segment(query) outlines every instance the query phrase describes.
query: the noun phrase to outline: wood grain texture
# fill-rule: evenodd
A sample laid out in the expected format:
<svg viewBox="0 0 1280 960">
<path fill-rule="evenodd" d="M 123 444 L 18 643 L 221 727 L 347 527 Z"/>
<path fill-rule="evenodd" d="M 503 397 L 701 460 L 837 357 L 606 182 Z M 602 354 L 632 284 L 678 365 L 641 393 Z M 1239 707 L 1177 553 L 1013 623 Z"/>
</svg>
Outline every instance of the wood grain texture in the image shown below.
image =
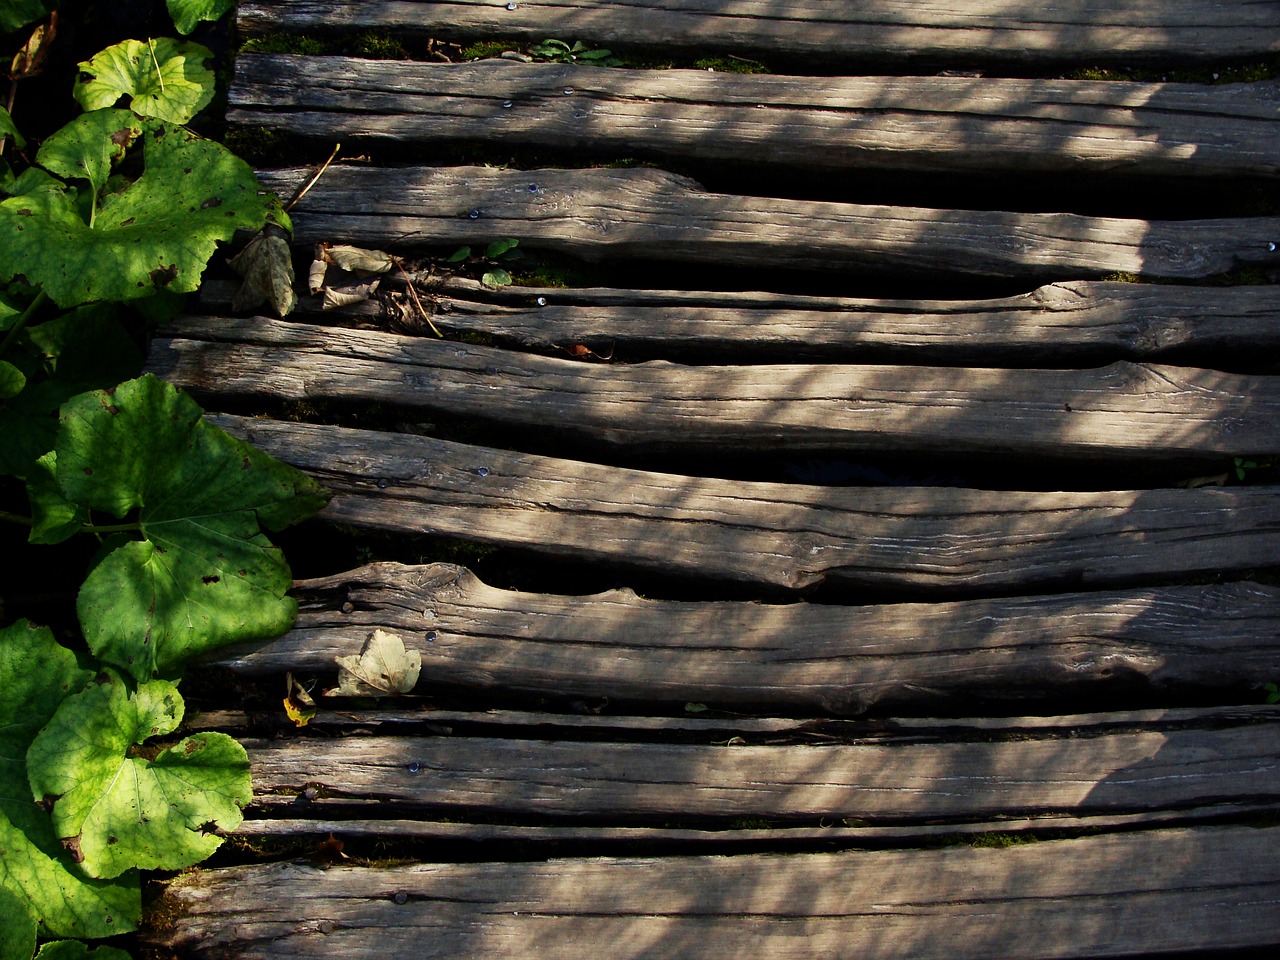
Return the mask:
<svg viewBox="0 0 1280 960">
<path fill-rule="evenodd" d="M 1060 282 L 1007 298 L 958 301 L 846 298 L 758 292 L 660 291 L 605 288 L 483 288 L 478 282 L 455 277 L 445 281 L 418 275 L 434 323 L 444 331 L 484 334 L 521 348 L 552 352 L 583 343 L 602 355 L 702 358 L 780 362 L 801 360 L 959 363 L 1057 366 L 1167 357 L 1240 359 L 1280 348 L 1280 301 L 1266 286 L 1212 287 L 1104 282 Z M 383 303 L 369 301 L 337 310 L 321 310 L 320 298 L 303 297 L 294 316 L 318 323 L 377 323 L 384 315 Z M 199 309 L 225 316 L 235 287 L 211 281 L 201 288 Z M 397 290 L 402 285 L 394 275 L 384 282 Z M 407 302 L 404 322 L 413 319 Z"/>
<path fill-rule="evenodd" d="M 1079 737 L 1069 730 L 1042 731 L 1038 739 L 994 739 L 987 729 L 966 731 L 959 720 L 941 742 L 755 745 L 738 738 L 725 743 L 600 742 L 449 736 L 245 739 L 253 778 L 255 803 L 297 809 L 299 793 L 308 786 L 319 792 L 308 808 L 375 801 L 385 816 L 405 816 L 407 810 L 462 811 L 471 818 L 586 817 L 619 824 L 637 818 L 727 822 L 741 818 L 776 820 L 959 821 L 1060 813 L 1125 813 L 1249 802 L 1280 810 L 1280 761 L 1274 750 L 1280 721 L 1273 715 L 1270 723 L 1248 723 L 1210 729 L 1159 729 L 1156 725 Z"/>
<path fill-rule="evenodd" d="M 1274 564 L 1280 552 L 1280 490 L 1268 487 L 1048 493 L 942 488 L 832 488 L 690 477 L 597 465 L 398 434 L 230 417 L 213 417 L 213 422 L 314 475 L 335 494 L 321 515 L 331 521 L 409 534 L 424 533 L 527 548 L 540 554 L 614 563 L 669 573 L 802 589 L 830 580 L 862 584 L 974 591 L 1051 584 L 1103 584 L 1205 572 L 1218 574 Z"/>
<path fill-rule="evenodd" d="M 486 37 L 537 42 L 551 36 L 601 45 L 771 56 L 852 64 L 875 60 L 1031 63 L 1074 61 L 1125 63 L 1173 58 L 1201 60 L 1260 56 L 1280 51 L 1280 6 L 1270 0 L 1227 4 L 1203 0 L 1164 0 L 1156 5 L 1138 0 L 1068 0 L 1053 4 L 975 0 L 946 3 L 897 0 L 521 0 L 513 10 L 497 0 L 247 0 L 238 4 L 238 24 L 245 33 L 376 29 L 411 35 L 460 38 Z"/>
<path fill-rule="evenodd" d="M 325 140 L 378 139 L 413 145 L 461 141 L 627 156 L 674 157 L 784 165 L 793 170 L 891 169 L 926 172 L 1117 173 L 1188 176 L 1275 176 L 1280 174 L 1280 83 L 1214 85 L 940 77 L 829 77 L 749 76 L 689 70 L 586 69 L 564 64 L 525 64 L 495 59 L 460 65 L 249 53 L 238 58 L 227 121 Z"/>
<path fill-rule="evenodd" d="M 942 210 L 712 194 L 690 179 L 654 169 L 498 170 L 482 167 L 425 167 L 379 168 L 333 165 L 293 209 L 297 242 L 333 241 L 368 246 L 484 244 L 498 237 L 517 237 L 527 247 L 564 252 L 587 259 L 633 257 L 739 266 L 969 274 L 1042 280 L 1085 279 L 1116 271 L 1160 278 L 1202 278 L 1242 267 L 1280 264 L 1280 217 L 1181 221 L 1143 221 L 1064 214 Z M 309 170 L 297 168 L 259 172 L 264 185 L 284 198 L 312 176 Z"/>
<path fill-rule="evenodd" d="M 485 690 L 512 690 L 547 696 L 798 708 L 850 713 L 885 704 L 918 706 L 950 697 L 1037 698 L 1047 690 L 1097 693 L 1098 688 L 1247 685 L 1280 672 L 1280 590 L 1249 583 L 942 603 L 843 607 L 802 603 L 770 605 L 740 602 L 673 602 L 642 599 L 626 589 L 586 597 L 495 590 L 461 567 L 444 564 L 413 566 L 386 563 L 296 585 L 301 611 L 294 629 L 276 641 L 217 655 L 217 663 L 247 675 L 332 671 L 335 656 L 354 654 L 375 628 L 393 632 L 420 653 L 428 681 Z"/>
<path fill-rule="evenodd" d="M 855 955 L 866 960 L 988 960 L 1047 960 L 1058 957 L 1106 957 L 1172 951 L 1270 945 L 1280 940 L 1280 864 L 1275 856 L 1280 830 L 1231 827 L 1156 831 L 1036 843 L 1002 849 L 966 848 L 728 857 L 604 858 L 515 863 L 431 864 L 397 868 L 315 867 L 300 862 L 193 872 L 172 881 L 160 907 L 183 916 L 179 926 L 153 935 L 167 946 L 219 958 L 370 957 L 485 958 L 597 958 L 602 943 L 617 960 L 732 956 L 748 960 L 835 960 Z"/>
<path fill-rule="evenodd" d="M 414 413 L 446 413 L 514 427 L 555 428 L 559 434 L 631 449 L 790 454 L 858 451 L 956 453 L 1136 459 L 1280 454 L 1280 378 L 1124 362 L 1087 370 L 777 364 L 726 366 L 691 366 L 666 362 L 602 365 L 391 333 L 248 318 L 187 317 L 151 345 L 148 370 L 200 396 L 221 401 L 256 398 L 390 404 Z"/>
</svg>

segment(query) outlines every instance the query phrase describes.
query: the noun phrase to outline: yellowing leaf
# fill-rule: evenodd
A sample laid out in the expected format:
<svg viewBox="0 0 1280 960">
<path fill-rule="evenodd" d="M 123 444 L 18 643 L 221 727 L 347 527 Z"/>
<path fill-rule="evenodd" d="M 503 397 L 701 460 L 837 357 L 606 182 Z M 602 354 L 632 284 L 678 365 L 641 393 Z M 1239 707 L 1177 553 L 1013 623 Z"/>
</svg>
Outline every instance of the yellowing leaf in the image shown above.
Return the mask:
<svg viewBox="0 0 1280 960">
<path fill-rule="evenodd" d="M 336 657 L 340 670 L 338 687 L 325 691 L 325 696 L 347 696 L 374 697 L 408 693 L 416 685 L 421 667 L 421 655 L 416 651 L 408 651 L 399 635 L 376 629 L 366 641 L 359 655 Z"/>
<path fill-rule="evenodd" d="M 298 727 L 304 727 L 314 718 L 317 712 L 315 703 L 306 688 L 296 681 L 291 673 L 287 673 L 286 682 L 288 693 L 283 703 L 286 714 L 291 721 Z"/>
<path fill-rule="evenodd" d="M 380 250 L 369 250 L 347 245 L 333 245 L 325 247 L 323 254 L 325 260 L 345 271 L 360 274 L 388 272 L 397 261 L 392 255 Z"/>
</svg>

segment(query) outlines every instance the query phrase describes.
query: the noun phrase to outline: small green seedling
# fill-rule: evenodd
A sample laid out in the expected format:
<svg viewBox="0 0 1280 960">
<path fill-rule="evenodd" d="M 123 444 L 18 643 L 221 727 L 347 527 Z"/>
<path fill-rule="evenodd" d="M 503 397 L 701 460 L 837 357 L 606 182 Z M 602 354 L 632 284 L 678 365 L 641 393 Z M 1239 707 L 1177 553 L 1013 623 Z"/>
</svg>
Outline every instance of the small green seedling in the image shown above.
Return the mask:
<svg viewBox="0 0 1280 960">
<path fill-rule="evenodd" d="M 443 261 L 447 264 L 463 264 L 472 259 L 478 265 L 490 267 L 481 276 L 482 285 L 493 288 L 508 286 L 513 282 L 511 274 L 507 270 L 496 265 L 496 261 L 517 259 L 522 255 L 517 249 L 519 241 L 513 238 L 506 238 L 490 242 L 481 256 L 474 256 L 471 246 L 463 246 Z"/>
<path fill-rule="evenodd" d="M 1265 683 L 1262 688 L 1266 693 L 1265 703 L 1269 705 L 1280 703 L 1280 687 L 1275 683 Z"/>
<path fill-rule="evenodd" d="M 552 39 L 547 39 L 529 49 L 535 59 L 547 62 L 572 63 L 576 62 L 589 65 L 606 66 L 621 66 L 623 62 L 607 49 L 593 49 L 581 41 L 577 41 L 571 46 L 563 41 Z"/>
</svg>

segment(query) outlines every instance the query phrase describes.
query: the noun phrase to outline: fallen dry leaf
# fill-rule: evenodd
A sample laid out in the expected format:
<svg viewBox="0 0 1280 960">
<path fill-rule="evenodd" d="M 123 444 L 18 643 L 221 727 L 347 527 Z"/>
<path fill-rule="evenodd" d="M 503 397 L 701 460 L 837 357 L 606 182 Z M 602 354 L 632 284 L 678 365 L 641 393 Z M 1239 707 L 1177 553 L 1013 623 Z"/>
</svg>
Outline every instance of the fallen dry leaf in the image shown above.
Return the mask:
<svg viewBox="0 0 1280 960">
<path fill-rule="evenodd" d="M 409 693 L 416 685 L 421 667 L 421 653 L 406 650 L 403 640 L 397 635 L 376 629 L 366 641 L 359 655 L 352 655 L 335 658 L 340 668 L 338 687 L 325 691 L 324 696 L 344 696 L 375 697 Z"/>
<path fill-rule="evenodd" d="M 233 310 L 242 311 L 267 303 L 280 318 L 287 316 L 297 304 L 297 297 L 293 290 L 294 275 L 290 247 L 280 228 L 269 223 L 227 264 L 245 279 L 231 301 Z"/>
</svg>

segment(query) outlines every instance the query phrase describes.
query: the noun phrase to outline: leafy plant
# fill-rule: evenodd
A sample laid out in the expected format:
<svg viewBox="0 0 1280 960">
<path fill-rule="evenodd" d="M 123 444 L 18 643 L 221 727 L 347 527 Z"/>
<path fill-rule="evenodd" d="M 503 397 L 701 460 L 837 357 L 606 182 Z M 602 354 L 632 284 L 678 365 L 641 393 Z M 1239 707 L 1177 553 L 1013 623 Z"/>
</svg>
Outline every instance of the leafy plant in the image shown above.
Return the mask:
<svg viewBox="0 0 1280 960">
<path fill-rule="evenodd" d="M 475 256 L 470 246 L 461 247 L 445 260 L 445 264 L 461 264 L 468 263 L 486 268 L 481 276 L 481 282 L 484 286 L 495 288 L 510 285 L 513 281 L 511 274 L 504 268 L 497 265 L 497 261 L 518 259 L 521 255 L 518 249 L 519 241 L 513 238 L 506 238 L 490 242 L 481 256 Z"/>
<path fill-rule="evenodd" d="M 535 59 L 548 62 L 572 63 L 576 62 L 590 65 L 615 67 L 621 66 L 623 61 L 615 56 L 607 49 L 593 49 L 581 41 L 577 41 L 571 46 L 563 41 L 555 39 L 548 39 L 530 48 L 529 52 Z"/>
<path fill-rule="evenodd" d="M 0 520 L 27 525 L 30 544 L 49 546 L 83 533 L 103 541 L 78 594 L 76 612 L 89 652 L 75 654 L 23 619 L 0 632 L 0 960 L 119 960 L 127 955 L 107 946 L 92 951 L 75 939 L 133 931 L 141 914 L 139 869 L 179 869 L 198 862 L 220 845 L 218 830 L 234 829 L 251 794 L 247 756 L 236 740 L 205 732 L 174 742 L 184 709 L 176 682 L 189 658 L 225 644 L 282 633 L 296 616 L 287 563 L 265 534 L 311 516 L 327 499 L 315 482 L 206 422 L 194 401 L 152 376 L 136 377 L 148 325 L 180 309 L 181 295 L 194 290 L 213 251 L 240 230 L 263 232 L 267 222 L 287 253 L 289 219 L 241 159 L 183 127 L 212 97 L 214 81 L 205 47 L 169 38 L 124 41 L 83 62 L 74 95 L 87 111 L 41 142 L 30 164 L 16 170 L 0 159 L 0 474 L 20 478 L 30 511 L 0 510 Z M 52 21 L 33 30 L 9 74 L 11 84 L 38 71 L 54 32 Z M 231 0 L 169 0 L 182 33 L 227 11 Z M 0 11 L 0 26 L 10 30 L 42 15 L 49 3 L 19 0 Z M 0 145 L 27 146 L 8 109 L 0 110 Z"/>
</svg>

